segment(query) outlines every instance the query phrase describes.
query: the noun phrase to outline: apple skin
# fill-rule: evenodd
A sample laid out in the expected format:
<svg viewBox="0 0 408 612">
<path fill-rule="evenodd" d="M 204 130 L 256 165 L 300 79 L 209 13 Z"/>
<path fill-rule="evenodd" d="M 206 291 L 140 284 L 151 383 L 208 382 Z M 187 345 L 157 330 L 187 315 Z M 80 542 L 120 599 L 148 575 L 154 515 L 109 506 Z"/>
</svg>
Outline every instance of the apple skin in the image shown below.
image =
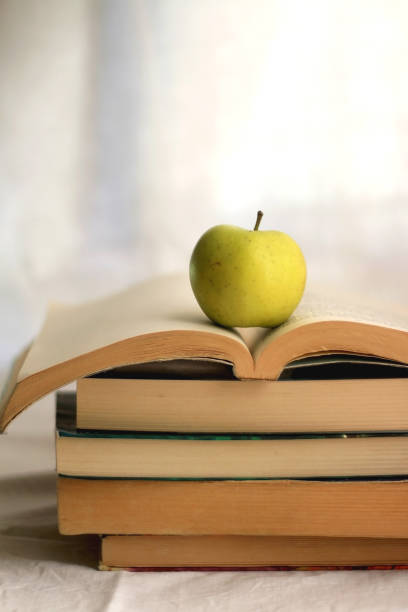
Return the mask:
<svg viewBox="0 0 408 612">
<path fill-rule="evenodd" d="M 273 231 L 246 230 L 232 225 L 219 225 L 211 228 L 202 235 L 195 247 L 190 260 L 190 280 L 193 292 L 203 312 L 214 322 L 227 327 L 275 327 L 288 319 L 298 304 L 303 294 L 306 280 L 306 263 L 300 247 L 292 238 L 283 232 Z"/>
</svg>

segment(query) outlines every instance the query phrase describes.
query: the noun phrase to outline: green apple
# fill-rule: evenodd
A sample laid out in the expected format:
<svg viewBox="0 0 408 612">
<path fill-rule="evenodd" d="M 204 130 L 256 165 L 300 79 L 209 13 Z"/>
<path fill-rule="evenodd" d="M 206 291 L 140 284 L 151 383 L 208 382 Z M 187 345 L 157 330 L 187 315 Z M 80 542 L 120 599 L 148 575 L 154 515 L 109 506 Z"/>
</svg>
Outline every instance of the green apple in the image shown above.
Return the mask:
<svg viewBox="0 0 408 612">
<path fill-rule="evenodd" d="M 303 294 L 306 277 L 306 266 L 304 257 L 298 244 L 287 234 L 277 231 L 259 231 L 259 224 L 263 213 L 259 210 L 254 230 L 247 230 L 231 225 L 219 225 L 209 229 L 199 240 L 195 247 L 190 260 L 190 281 L 195 296 L 203 312 L 213 321 L 223 326 L 232 327 L 248 327 L 253 326 L 274 327 L 287 320 L 298 304 Z"/>
</svg>

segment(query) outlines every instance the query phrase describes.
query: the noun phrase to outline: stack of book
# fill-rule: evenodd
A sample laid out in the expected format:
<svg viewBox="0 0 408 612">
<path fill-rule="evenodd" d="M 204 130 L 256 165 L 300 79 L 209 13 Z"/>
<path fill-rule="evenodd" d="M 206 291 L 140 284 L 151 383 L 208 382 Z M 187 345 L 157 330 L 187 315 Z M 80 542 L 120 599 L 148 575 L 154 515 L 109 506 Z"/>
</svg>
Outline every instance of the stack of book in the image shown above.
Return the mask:
<svg viewBox="0 0 408 612">
<path fill-rule="evenodd" d="M 361 307 L 357 313 L 337 299 L 331 304 L 307 295 L 291 321 L 274 330 L 227 330 L 211 324 L 199 312 L 184 279 L 167 278 L 154 281 L 103 300 L 78 306 L 54 306 L 41 333 L 28 351 L 14 365 L 3 395 L 2 428 L 36 397 L 77 379 L 77 392 L 57 393 L 57 454 L 59 527 L 62 534 L 98 534 L 101 538 L 100 569 L 129 568 L 135 569 L 273 569 L 285 567 L 405 567 L 408 563 L 408 317 L 400 313 L 384 315 Z"/>
<path fill-rule="evenodd" d="M 402 564 L 408 562 L 408 486 L 402 474 L 408 472 L 408 435 L 340 433 L 332 432 L 384 427 L 407 410 L 408 378 L 337 380 L 299 380 L 271 382 L 206 379 L 113 378 L 108 375 L 79 379 L 76 394 L 66 392 L 57 394 L 57 449 L 59 524 L 63 534 L 102 533 L 100 567 L 196 567 L 250 567 Z"/>
</svg>

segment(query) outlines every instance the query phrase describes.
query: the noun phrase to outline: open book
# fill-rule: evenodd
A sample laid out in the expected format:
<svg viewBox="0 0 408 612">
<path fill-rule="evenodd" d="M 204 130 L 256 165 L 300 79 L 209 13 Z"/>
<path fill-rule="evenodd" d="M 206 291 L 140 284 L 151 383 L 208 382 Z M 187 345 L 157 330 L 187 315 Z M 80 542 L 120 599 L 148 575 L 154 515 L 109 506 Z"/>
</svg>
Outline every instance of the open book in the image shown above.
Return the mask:
<svg viewBox="0 0 408 612">
<path fill-rule="evenodd" d="M 373 356 L 408 364 L 408 312 L 399 311 L 384 313 L 369 306 L 340 299 L 330 300 L 326 294 L 307 293 L 292 317 L 285 323 L 275 329 L 228 329 L 215 325 L 205 317 L 196 303 L 186 276 L 169 276 L 150 280 L 108 297 L 77 305 L 52 304 L 43 327 L 36 339 L 15 361 L 2 391 L 0 405 L 0 429 L 4 430 L 7 425 L 21 410 L 49 392 L 85 376 L 113 368 L 134 364 L 176 359 L 203 359 L 218 360 L 232 364 L 234 375 L 239 379 L 276 380 L 288 363 L 310 356 L 341 353 Z"/>
</svg>

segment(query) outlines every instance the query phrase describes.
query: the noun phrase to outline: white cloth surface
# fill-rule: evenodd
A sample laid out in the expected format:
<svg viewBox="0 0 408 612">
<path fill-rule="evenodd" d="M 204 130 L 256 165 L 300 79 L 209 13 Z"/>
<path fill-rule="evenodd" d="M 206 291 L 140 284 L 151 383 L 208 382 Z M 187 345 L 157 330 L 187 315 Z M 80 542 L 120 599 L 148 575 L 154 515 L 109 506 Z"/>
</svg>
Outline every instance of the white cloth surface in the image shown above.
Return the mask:
<svg viewBox="0 0 408 612">
<path fill-rule="evenodd" d="M 406 611 L 408 607 L 408 574 L 404 571 L 226 572 L 174 572 L 152 573 L 100 572 L 96 570 L 97 556 L 97 538 L 90 536 L 60 536 L 57 526 L 54 433 L 54 396 L 50 395 L 28 409 L 10 425 L 7 433 L 0 438 L 0 612 L 55 612 L 59 611 L 92 612 L 165 612 L 178 610 L 192 612 L 222 611 L 315 612 L 365 611 L 376 612 Z"/>
</svg>

